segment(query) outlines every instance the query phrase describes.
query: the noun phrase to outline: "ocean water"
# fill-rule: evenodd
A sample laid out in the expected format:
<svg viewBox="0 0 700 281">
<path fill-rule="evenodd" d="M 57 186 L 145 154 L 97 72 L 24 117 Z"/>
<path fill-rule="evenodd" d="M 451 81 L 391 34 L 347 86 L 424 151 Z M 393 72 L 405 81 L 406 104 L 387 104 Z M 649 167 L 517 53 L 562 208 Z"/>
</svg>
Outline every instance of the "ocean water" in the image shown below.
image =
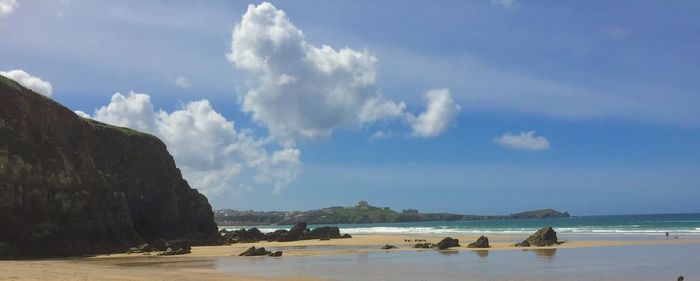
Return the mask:
<svg viewBox="0 0 700 281">
<path fill-rule="evenodd" d="M 591 237 L 600 236 L 613 237 L 636 236 L 656 236 L 663 235 L 667 232 L 674 236 L 700 235 L 700 212 L 690 214 L 669 214 L 635 215 L 587 216 L 565 218 L 549 219 L 496 220 L 474 221 L 458 221 L 446 222 L 442 221 L 407 223 L 366 224 L 342 224 L 338 225 L 343 233 L 358 234 L 384 234 L 449 235 L 514 234 L 518 235 L 531 233 L 544 226 L 551 226 L 560 234 L 566 236 L 587 236 Z M 279 225 L 275 226 L 257 226 L 262 232 L 269 232 L 279 229 L 287 229 L 291 227 L 287 225 Z M 312 225 L 309 227 L 316 227 L 320 225 Z M 230 229 L 241 227 L 226 227 Z"/>
</svg>

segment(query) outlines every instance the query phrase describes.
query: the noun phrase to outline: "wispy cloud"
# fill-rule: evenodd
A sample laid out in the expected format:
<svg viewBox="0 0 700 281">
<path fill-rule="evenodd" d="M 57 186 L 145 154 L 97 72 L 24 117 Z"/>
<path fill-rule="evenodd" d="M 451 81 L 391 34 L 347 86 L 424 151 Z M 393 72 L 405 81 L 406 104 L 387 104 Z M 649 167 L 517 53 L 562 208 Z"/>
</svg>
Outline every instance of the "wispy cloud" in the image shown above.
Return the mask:
<svg viewBox="0 0 700 281">
<path fill-rule="evenodd" d="M 179 87 L 185 89 L 189 89 L 193 86 L 192 85 L 189 79 L 183 76 L 177 76 L 179 77 L 175 78 L 174 83 Z"/>
<path fill-rule="evenodd" d="M 522 132 L 516 136 L 510 132 L 505 133 L 501 136 L 494 139 L 495 142 L 503 147 L 516 150 L 531 151 L 541 151 L 548 150 L 550 147 L 549 141 L 545 137 L 541 136 L 535 136 L 535 131 L 530 131 L 526 132 Z"/>
</svg>

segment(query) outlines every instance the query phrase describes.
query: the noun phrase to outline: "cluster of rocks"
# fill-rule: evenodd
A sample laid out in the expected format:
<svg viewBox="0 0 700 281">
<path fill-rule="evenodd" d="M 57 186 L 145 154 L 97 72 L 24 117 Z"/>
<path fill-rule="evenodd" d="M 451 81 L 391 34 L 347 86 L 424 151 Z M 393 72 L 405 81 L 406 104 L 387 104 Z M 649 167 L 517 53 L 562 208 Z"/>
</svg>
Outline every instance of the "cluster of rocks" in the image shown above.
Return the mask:
<svg viewBox="0 0 700 281">
<path fill-rule="evenodd" d="M 415 248 L 436 248 L 442 250 L 454 247 L 460 247 L 459 240 L 450 237 L 446 237 L 436 244 L 435 244 L 429 242 L 417 243 L 412 247 Z"/>
<path fill-rule="evenodd" d="M 393 249 L 398 249 L 398 247 L 394 245 L 391 245 L 387 244 L 385 245 L 380 249 L 386 250 Z"/>
<path fill-rule="evenodd" d="M 232 231 L 222 230 L 220 232 L 225 244 L 248 243 L 253 243 L 263 241 L 274 242 L 288 242 L 292 241 L 316 239 L 324 240 L 344 238 L 351 238 L 351 235 L 347 234 L 341 235 L 338 227 L 332 226 L 327 226 L 310 229 L 308 228 L 306 223 L 301 222 L 296 224 L 290 230 L 276 230 L 273 232 L 263 233 L 258 229 L 254 227 L 249 229 L 241 229 Z"/>
<path fill-rule="evenodd" d="M 191 251 L 191 245 L 190 241 L 185 239 L 171 240 L 158 239 L 152 243 L 143 243 L 138 246 L 130 248 L 127 252 L 127 254 L 131 254 L 140 253 L 149 254 L 153 252 L 157 252 L 157 255 L 178 255 L 189 254 Z"/>
<path fill-rule="evenodd" d="M 536 232 L 528 238 L 520 243 L 516 243 L 515 246 L 520 247 L 529 247 L 533 246 L 542 247 L 562 244 L 563 242 L 558 241 L 556 233 L 551 227 L 543 227 Z"/>
<path fill-rule="evenodd" d="M 240 254 L 238 255 L 241 256 L 267 256 L 278 257 L 282 256 L 283 252 L 281 251 L 276 251 L 274 252 L 268 251 L 263 247 L 257 248 L 253 246 L 252 246 Z"/>
</svg>

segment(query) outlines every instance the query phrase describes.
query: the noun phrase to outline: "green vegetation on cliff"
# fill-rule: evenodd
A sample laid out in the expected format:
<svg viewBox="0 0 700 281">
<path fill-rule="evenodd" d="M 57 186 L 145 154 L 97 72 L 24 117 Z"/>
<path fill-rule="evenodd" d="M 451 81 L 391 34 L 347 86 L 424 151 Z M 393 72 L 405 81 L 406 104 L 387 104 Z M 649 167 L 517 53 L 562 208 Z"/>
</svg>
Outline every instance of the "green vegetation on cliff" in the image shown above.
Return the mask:
<svg viewBox="0 0 700 281">
<path fill-rule="evenodd" d="M 250 225 L 291 224 L 299 222 L 306 222 L 310 224 L 339 224 L 372 223 L 411 222 L 434 221 L 481 220 L 504 219 L 558 218 L 563 217 L 569 217 L 569 213 L 548 209 L 538 210 L 498 216 L 468 215 L 445 213 L 421 213 L 414 209 L 405 210 L 398 212 L 386 207 L 378 207 L 372 206 L 365 201 L 361 201 L 354 207 L 331 207 L 317 210 L 285 212 L 276 211 L 264 212 L 253 211 L 219 210 L 215 211 L 215 219 L 218 225 Z"/>
</svg>

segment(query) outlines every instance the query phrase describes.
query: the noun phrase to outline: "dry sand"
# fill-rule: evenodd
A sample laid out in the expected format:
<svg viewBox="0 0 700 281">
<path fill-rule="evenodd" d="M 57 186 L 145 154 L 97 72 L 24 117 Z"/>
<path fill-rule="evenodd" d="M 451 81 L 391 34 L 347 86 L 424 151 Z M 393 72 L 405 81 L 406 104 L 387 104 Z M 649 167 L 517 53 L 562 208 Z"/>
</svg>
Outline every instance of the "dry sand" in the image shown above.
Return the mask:
<svg viewBox="0 0 700 281">
<path fill-rule="evenodd" d="M 240 280 L 244 281 L 285 280 L 297 281 L 306 280 L 320 280 L 302 276 L 288 276 L 276 279 L 241 276 L 235 276 L 217 271 L 210 260 L 217 257 L 235 256 L 251 246 L 271 248 L 282 248 L 285 256 L 309 256 L 351 254 L 386 251 L 379 248 L 385 244 L 397 245 L 399 249 L 387 251 L 435 251 L 431 249 L 411 249 L 415 239 L 424 239 L 428 242 L 437 243 L 442 237 L 430 236 L 395 235 L 356 235 L 350 239 L 337 239 L 324 241 L 312 240 L 289 242 L 265 242 L 224 246 L 212 246 L 192 247 L 192 254 L 180 256 L 152 256 L 140 254 L 127 255 L 123 254 L 103 255 L 84 258 L 16 261 L 0 261 L 0 280 Z M 655 240 L 636 240 L 614 241 L 607 240 L 593 241 L 568 241 L 564 244 L 548 248 L 570 248 L 653 245 L 666 245 L 700 243 L 699 238 L 668 239 L 662 239 Z M 511 244 L 515 241 L 521 240 L 525 237 L 501 236 L 490 236 L 491 250 L 521 250 Z M 450 249 L 461 251 L 472 251 L 465 246 L 478 238 L 473 236 L 455 236 L 460 239 L 463 247 Z M 186 266 L 178 265 L 186 261 Z M 271 257 L 252 257 L 256 258 L 273 258 Z M 412 241 L 406 243 L 405 238 Z"/>
</svg>

